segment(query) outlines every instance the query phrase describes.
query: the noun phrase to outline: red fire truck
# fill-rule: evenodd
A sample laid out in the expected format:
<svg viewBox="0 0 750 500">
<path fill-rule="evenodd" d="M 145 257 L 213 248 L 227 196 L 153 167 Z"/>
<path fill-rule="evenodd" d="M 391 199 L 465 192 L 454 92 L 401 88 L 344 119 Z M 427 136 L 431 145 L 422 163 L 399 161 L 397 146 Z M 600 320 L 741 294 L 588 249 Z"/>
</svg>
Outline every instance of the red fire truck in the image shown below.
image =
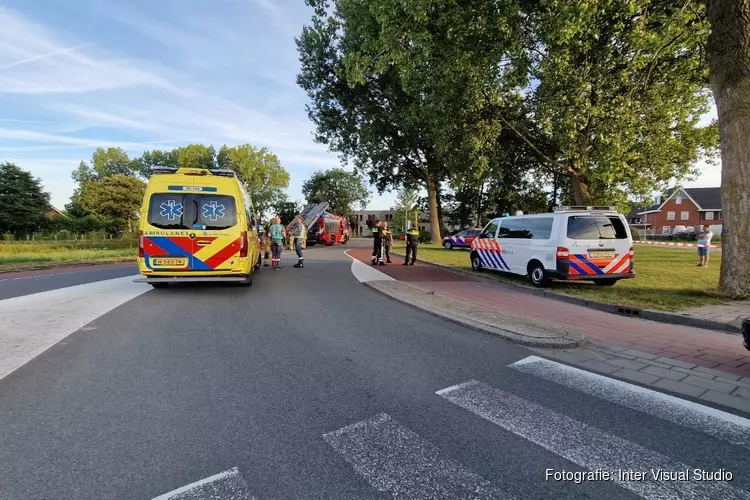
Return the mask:
<svg viewBox="0 0 750 500">
<path fill-rule="evenodd" d="M 328 213 L 324 211 L 319 218 L 312 224 L 308 231 L 307 238 L 307 243 L 311 245 L 317 243 L 331 245 L 338 243 L 343 244 L 347 243 L 350 237 L 348 220 L 344 217 Z"/>
<path fill-rule="evenodd" d="M 311 246 L 319 243 L 321 244 L 332 245 L 336 243 L 345 244 L 350 238 L 350 230 L 348 220 L 344 217 L 332 214 L 327 211 L 329 204 L 326 202 L 316 204 L 312 204 L 307 206 L 300 215 L 307 230 L 306 244 Z"/>
</svg>

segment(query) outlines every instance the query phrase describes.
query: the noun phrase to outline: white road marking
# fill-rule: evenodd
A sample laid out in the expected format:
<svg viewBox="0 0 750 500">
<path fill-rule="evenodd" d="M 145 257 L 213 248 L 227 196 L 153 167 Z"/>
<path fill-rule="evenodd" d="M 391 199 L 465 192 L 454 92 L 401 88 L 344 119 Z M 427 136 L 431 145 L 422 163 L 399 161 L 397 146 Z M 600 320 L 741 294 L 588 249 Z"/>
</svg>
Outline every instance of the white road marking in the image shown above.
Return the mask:
<svg viewBox="0 0 750 500">
<path fill-rule="evenodd" d="M 182 487 L 154 498 L 153 500 L 252 500 L 256 497 L 251 496 L 248 491 L 248 484 L 242 477 L 236 467 Z"/>
<path fill-rule="evenodd" d="M 510 497 L 501 490 L 492 486 L 490 482 L 451 459 L 443 458 L 438 450 L 428 442 L 412 431 L 396 422 L 388 414 L 381 414 L 324 435 L 324 439 L 361 475 L 378 491 L 390 493 L 393 497 L 414 500 L 441 499 L 462 500 L 501 499 Z"/>
<path fill-rule="evenodd" d="M 654 500 L 711 499 L 750 499 L 750 493 L 732 487 L 725 482 L 690 480 L 686 481 L 654 480 L 650 471 L 665 471 L 670 472 L 689 471 L 691 480 L 694 468 L 624 439 L 568 417 L 522 398 L 494 388 L 477 380 L 471 380 L 450 391 L 438 391 L 443 398 L 580 466 L 594 471 L 598 469 L 610 472 L 615 483 L 645 498 Z M 620 471 L 647 471 L 646 479 L 638 480 L 620 476 Z"/>
<path fill-rule="evenodd" d="M 106 280 L 0 300 L 0 380 L 4 377 L 67 336 L 104 314 L 151 289 L 150 287 L 133 283 L 134 275 L 110 280 Z"/>
<path fill-rule="evenodd" d="M 378 281 L 393 281 L 394 279 L 386 274 L 381 272 L 374 268 L 374 266 L 366 264 L 348 254 L 348 249 L 345 254 L 352 259 L 351 273 L 361 282 Z"/>
<path fill-rule="evenodd" d="M 600 398 L 678 424 L 750 449 L 750 420 L 736 415 L 659 392 L 535 356 L 530 356 L 508 366 L 512 368 Z"/>
</svg>

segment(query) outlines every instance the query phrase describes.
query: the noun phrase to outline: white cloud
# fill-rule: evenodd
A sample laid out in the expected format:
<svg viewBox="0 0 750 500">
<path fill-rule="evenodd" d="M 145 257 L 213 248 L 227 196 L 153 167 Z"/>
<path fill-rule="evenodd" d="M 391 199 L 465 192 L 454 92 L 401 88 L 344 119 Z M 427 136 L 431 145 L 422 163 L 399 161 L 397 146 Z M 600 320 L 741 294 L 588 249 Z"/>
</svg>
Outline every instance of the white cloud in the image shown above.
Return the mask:
<svg viewBox="0 0 750 500">
<path fill-rule="evenodd" d="M 72 44 L 64 42 L 60 38 L 43 27 L 29 22 L 12 10 L 0 6 L 0 89 L 0 93 L 31 94 L 66 93 L 76 93 L 135 86 L 150 86 L 173 91 L 179 91 L 166 80 L 145 69 L 146 65 L 142 63 L 137 64 L 126 60 L 82 55 L 83 48 L 90 48 L 101 42 Z"/>
</svg>

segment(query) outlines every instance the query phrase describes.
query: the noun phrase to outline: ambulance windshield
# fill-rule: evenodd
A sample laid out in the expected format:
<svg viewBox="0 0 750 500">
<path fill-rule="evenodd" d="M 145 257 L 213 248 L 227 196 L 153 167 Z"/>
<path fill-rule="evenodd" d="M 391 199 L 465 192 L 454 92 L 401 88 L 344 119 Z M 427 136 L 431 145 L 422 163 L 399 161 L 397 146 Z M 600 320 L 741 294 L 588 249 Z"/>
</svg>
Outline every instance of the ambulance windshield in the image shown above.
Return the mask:
<svg viewBox="0 0 750 500">
<path fill-rule="evenodd" d="M 191 194 L 186 195 L 166 193 L 153 194 L 149 203 L 148 217 L 148 224 L 161 229 L 192 229 L 215 230 L 227 229 L 234 226 L 237 222 L 235 201 L 232 197 L 223 195 Z"/>
</svg>

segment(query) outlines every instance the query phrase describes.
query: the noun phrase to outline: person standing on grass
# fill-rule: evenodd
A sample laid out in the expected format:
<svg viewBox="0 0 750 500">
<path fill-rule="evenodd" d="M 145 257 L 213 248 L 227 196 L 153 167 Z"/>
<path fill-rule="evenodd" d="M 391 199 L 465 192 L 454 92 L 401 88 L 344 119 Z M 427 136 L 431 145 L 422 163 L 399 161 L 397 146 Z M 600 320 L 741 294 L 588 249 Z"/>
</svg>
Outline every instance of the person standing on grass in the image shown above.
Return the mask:
<svg viewBox="0 0 750 500">
<path fill-rule="evenodd" d="M 286 236 L 286 230 L 281 224 L 281 219 L 277 216 L 272 221 L 273 224 L 269 227 L 269 233 L 271 238 L 272 260 L 272 266 L 273 270 L 277 270 L 281 269 L 280 264 L 280 259 L 283 249 L 283 240 Z"/>
<path fill-rule="evenodd" d="M 298 263 L 293 266 L 295 268 L 303 268 L 304 257 L 302 251 L 302 239 L 305 235 L 305 227 L 302 220 L 301 216 L 298 215 L 295 220 L 292 226 L 292 235 L 294 239 L 293 242 L 295 251 L 298 257 Z"/>
<path fill-rule="evenodd" d="M 709 253 L 711 241 L 713 235 L 710 229 L 710 225 L 704 225 L 702 231 L 696 236 L 698 245 L 699 263 L 696 267 L 707 267 L 709 259 Z"/>
</svg>

